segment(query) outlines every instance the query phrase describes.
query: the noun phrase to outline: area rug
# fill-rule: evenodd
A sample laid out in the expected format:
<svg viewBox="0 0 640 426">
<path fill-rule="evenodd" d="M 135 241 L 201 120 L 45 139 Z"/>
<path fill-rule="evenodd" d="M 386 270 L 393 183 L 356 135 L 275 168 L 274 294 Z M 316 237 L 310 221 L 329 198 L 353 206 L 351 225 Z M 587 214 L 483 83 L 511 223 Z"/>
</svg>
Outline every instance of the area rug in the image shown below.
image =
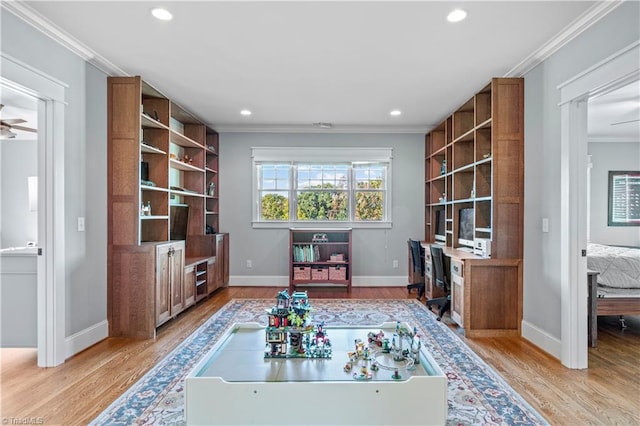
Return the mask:
<svg viewBox="0 0 640 426">
<path fill-rule="evenodd" d="M 448 379 L 448 425 L 544 425 L 548 423 L 493 370 L 444 324 L 422 304 L 415 300 L 361 300 L 311 299 L 313 323 L 324 322 L 327 326 L 348 325 L 374 326 L 389 321 L 401 321 L 417 327 L 423 344 L 427 347 Z M 210 318 L 93 421 L 92 425 L 184 425 L 184 378 L 222 335 L 236 323 L 256 322 L 267 325 L 266 309 L 274 305 L 275 299 L 243 299 L 230 301 Z"/>
</svg>

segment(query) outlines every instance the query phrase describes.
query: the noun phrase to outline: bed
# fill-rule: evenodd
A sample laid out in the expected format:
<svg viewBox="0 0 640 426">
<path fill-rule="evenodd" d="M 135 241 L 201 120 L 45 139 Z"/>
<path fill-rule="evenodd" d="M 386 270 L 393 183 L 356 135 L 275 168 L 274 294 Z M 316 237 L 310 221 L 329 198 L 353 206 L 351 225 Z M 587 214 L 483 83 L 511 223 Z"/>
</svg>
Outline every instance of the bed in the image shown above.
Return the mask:
<svg viewBox="0 0 640 426">
<path fill-rule="evenodd" d="M 589 280 L 589 344 L 593 347 L 597 347 L 597 316 L 608 315 L 640 315 L 640 248 L 632 248 L 590 243 L 587 248 L 587 264 Z M 624 328 L 624 321 L 621 316 L 621 324 Z"/>
</svg>

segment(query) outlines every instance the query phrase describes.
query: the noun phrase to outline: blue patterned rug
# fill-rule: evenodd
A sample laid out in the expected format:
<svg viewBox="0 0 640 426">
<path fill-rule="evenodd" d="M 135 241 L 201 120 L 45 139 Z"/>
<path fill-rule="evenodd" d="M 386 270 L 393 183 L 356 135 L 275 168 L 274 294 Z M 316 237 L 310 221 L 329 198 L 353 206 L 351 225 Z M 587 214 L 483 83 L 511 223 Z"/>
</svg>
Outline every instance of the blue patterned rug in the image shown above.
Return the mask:
<svg viewBox="0 0 640 426">
<path fill-rule="evenodd" d="M 312 318 L 315 323 L 322 321 L 327 325 L 362 325 L 373 326 L 388 321 L 402 321 L 417 326 L 423 344 L 428 348 L 448 379 L 448 425 L 544 425 L 549 424 L 501 378 L 496 372 L 483 361 L 443 323 L 436 321 L 436 316 L 426 309 L 424 305 L 414 300 L 340 300 L 312 299 Z M 275 304 L 273 299 L 244 299 L 230 301 L 210 318 L 93 421 L 92 425 L 184 425 L 184 378 L 201 358 L 226 331 L 236 323 L 256 322 L 267 325 L 266 310 Z"/>
</svg>

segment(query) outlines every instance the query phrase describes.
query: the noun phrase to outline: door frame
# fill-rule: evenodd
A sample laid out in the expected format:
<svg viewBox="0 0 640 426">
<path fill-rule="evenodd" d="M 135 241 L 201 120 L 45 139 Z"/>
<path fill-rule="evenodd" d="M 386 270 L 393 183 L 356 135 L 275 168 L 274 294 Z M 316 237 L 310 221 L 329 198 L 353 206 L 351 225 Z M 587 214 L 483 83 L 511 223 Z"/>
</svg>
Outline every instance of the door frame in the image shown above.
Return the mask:
<svg viewBox="0 0 640 426">
<path fill-rule="evenodd" d="M 38 223 L 37 298 L 37 362 L 39 367 L 53 367 L 64 362 L 66 355 L 66 287 L 64 177 L 64 117 L 66 84 L 0 51 L 0 84 L 38 99 L 38 173 Z"/>
<path fill-rule="evenodd" d="M 561 289 L 561 363 L 570 368 L 579 369 L 588 368 L 587 321 L 587 301 L 588 297 L 586 256 L 587 214 L 586 178 L 587 174 L 587 103 L 589 99 L 600 96 L 640 79 L 640 41 L 636 41 L 588 69 L 559 85 L 561 118 L 561 182 L 560 239 L 561 269 L 560 273 Z"/>
</svg>

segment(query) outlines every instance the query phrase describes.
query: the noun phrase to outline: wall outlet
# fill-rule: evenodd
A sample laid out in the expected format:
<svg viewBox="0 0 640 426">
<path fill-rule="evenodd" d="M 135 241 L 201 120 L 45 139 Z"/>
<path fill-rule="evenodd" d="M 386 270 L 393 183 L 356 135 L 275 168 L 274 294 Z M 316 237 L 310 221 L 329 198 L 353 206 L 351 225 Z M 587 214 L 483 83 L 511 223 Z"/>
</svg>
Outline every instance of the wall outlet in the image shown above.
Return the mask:
<svg viewBox="0 0 640 426">
<path fill-rule="evenodd" d="M 252 260 L 246 260 L 246 267 L 248 268 L 252 268 Z"/>
<path fill-rule="evenodd" d="M 398 260 L 393 260 L 393 268 L 397 268 L 399 267 Z"/>
<path fill-rule="evenodd" d="M 79 232 L 84 232 L 85 230 L 85 218 L 83 217 L 78 217 L 77 222 L 77 227 Z"/>
</svg>

